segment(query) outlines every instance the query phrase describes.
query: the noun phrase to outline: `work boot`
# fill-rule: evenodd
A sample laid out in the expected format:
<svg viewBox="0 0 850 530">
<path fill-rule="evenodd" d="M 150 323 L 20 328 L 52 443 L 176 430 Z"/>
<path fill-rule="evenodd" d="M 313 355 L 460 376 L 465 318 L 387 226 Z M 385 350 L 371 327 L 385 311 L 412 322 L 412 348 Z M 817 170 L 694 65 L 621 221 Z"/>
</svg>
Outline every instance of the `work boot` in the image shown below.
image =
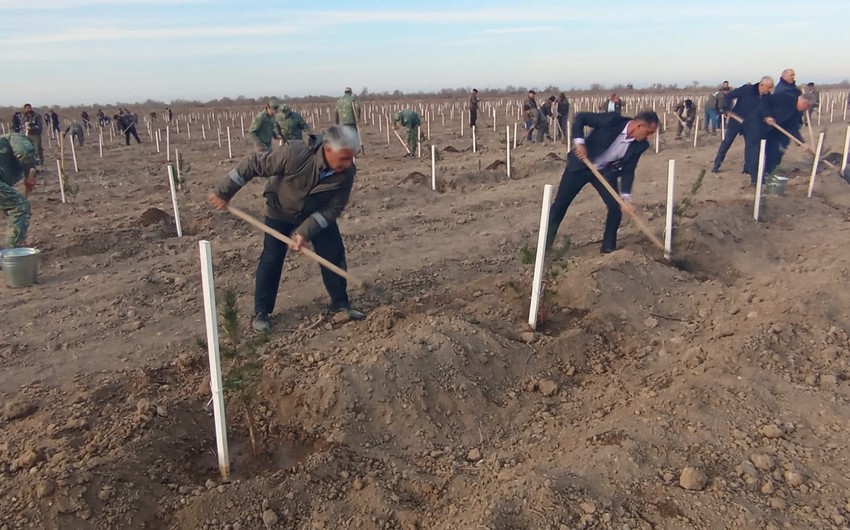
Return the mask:
<svg viewBox="0 0 850 530">
<path fill-rule="evenodd" d="M 267 313 L 263 312 L 258 312 L 254 317 L 252 322 L 252 326 L 253 330 L 260 333 L 264 333 L 270 331 L 270 326 L 269 317 Z"/>
</svg>

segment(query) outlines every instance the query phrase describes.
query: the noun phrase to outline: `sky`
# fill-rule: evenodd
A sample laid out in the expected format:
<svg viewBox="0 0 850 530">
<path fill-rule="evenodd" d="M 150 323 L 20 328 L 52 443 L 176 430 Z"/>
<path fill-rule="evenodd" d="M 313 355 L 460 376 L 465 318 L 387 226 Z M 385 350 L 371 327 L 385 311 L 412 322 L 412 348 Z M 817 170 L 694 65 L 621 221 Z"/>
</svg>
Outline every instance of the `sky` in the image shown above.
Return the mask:
<svg viewBox="0 0 850 530">
<path fill-rule="evenodd" d="M 846 28 L 847 0 L 695 1 L 691 0 L 503 1 L 355 1 L 325 0 L 320 2 L 165 0 L 0 0 L 0 106 L 103 104 L 122 102 L 190 100 L 267 96 L 341 95 L 345 86 L 373 92 L 410 92 L 462 87 L 588 88 L 592 83 L 646 86 L 656 83 L 719 84 L 724 78 L 737 85 L 768 75 L 778 76 L 783 68 L 795 67 L 798 82 L 829 83 L 850 78 L 850 36 Z"/>
</svg>

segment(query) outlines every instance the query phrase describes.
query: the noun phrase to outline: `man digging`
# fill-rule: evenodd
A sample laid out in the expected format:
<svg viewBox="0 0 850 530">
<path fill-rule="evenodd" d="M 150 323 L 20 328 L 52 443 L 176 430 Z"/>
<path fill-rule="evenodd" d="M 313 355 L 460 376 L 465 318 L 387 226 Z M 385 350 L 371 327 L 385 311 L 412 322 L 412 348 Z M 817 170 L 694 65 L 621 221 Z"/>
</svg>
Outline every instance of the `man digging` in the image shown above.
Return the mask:
<svg viewBox="0 0 850 530">
<path fill-rule="evenodd" d="M 225 178 L 208 201 L 216 209 L 227 210 L 229 201 L 247 182 L 258 176 L 270 178 L 263 193 L 266 199 L 265 224 L 294 240 L 289 246 L 267 233 L 264 238 L 264 246 L 256 272 L 255 295 L 255 314 L 252 324 L 254 331 L 265 332 L 270 330 L 269 315 L 273 312 L 287 250 L 300 251 L 309 244 L 313 244 L 316 253 L 342 269 L 346 269 L 345 250 L 336 220 L 345 207 L 349 199 L 356 171 L 353 160 L 361 141 L 355 129 L 341 125 L 335 125 L 309 145 L 300 141 L 292 141 L 267 153 L 254 153 L 246 157 Z M 331 300 L 331 310 L 336 312 L 345 311 L 350 319 L 361 320 L 365 314 L 350 307 L 346 279 L 323 267 L 321 271 L 323 281 Z"/>
</svg>

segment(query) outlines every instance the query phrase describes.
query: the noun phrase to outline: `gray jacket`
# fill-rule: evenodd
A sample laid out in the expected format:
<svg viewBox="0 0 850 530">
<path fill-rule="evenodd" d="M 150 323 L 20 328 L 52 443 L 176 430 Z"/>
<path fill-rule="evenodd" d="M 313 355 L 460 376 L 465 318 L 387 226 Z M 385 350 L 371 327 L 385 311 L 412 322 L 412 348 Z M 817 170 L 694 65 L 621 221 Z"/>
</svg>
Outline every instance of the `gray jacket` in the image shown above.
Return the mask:
<svg viewBox="0 0 850 530">
<path fill-rule="evenodd" d="M 229 200 L 248 182 L 257 176 L 270 178 L 263 193 L 266 198 L 266 216 L 297 225 L 295 233 L 309 240 L 337 219 L 347 204 L 353 185 L 356 169 L 353 165 L 344 172 L 336 172 L 320 180 L 320 175 L 329 170 L 324 156 L 322 140 L 320 136 L 314 144 L 309 145 L 299 140 L 293 140 L 268 152 L 251 154 L 240 162 L 235 169 L 231 170 L 217 188 L 217 196 Z"/>
</svg>

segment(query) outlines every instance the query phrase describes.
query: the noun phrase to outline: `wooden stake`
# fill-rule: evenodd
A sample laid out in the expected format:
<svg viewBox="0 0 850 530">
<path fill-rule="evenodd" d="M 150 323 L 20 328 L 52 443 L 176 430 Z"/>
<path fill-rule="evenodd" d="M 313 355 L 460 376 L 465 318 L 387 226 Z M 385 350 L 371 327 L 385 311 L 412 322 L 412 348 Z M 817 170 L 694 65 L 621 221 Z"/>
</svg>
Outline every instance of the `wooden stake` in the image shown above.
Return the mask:
<svg viewBox="0 0 850 530">
<path fill-rule="evenodd" d="M 811 199 L 816 176 L 816 175 L 824 140 L 825 132 L 820 132 L 815 153 L 810 180 L 807 192 L 807 197 Z"/>
<path fill-rule="evenodd" d="M 64 174 L 63 169 L 61 163 L 59 159 L 57 159 L 57 168 L 59 177 L 59 181 L 61 200 L 63 204 L 66 203 L 66 199 L 64 189 Z"/>
<path fill-rule="evenodd" d="M 510 126 L 506 124 L 506 175 L 510 180 L 511 174 L 511 145 Z"/>
<path fill-rule="evenodd" d="M 552 184 L 545 184 L 544 189 L 536 254 L 528 321 L 529 326 L 534 330 L 536 329 L 539 308 L 542 295 L 542 283 L 545 261 L 546 244 L 548 235 L 549 223 L 549 214 L 552 202 L 553 188 Z"/>
<path fill-rule="evenodd" d="M 73 135 L 69 135 L 71 136 L 66 136 L 68 138 L 71 149 L 72 157 L 74 165 L 75 173 L 79 173 L 78 166 L 78 165 L 75 152 L 75 148 L 73 140 Z M 64 133 L 61 134 L 65 137 Z"/>
<path fill-rule="evenodd" d="M 231 139 L 230 128 L 231 127 L 227 126 L 227 133 L 228 153 L 228 158 L 231 159 L 233 158 L 232 153 L 232 146 Z"/>
<path fill-rule="evenodd" d="M 432 191 L 436 191 L 436 147 L 432 143 L 431 148 L 431 164 L 432 168 L 431 183 Z"/>
<path fill-rule="evenodd" d="M 177 234 L 178 237 L 182 237 L 182 228 L 175 186 L 175 179 L 173 166 L 169 163 L 167 167 L 170 189 L 175 218 L 175 222 Z"/>
<path fill-rule="evenodd" d="M 765 156 L 766 140 L 762 139 L 760 142 L 760 146 L 756 185 L 753 216 L 754 220 L 758 222 L 760 219 L 760 210 L 761 194 L 763 182 L 763 177 L 765 169 Z"/>
<path fill-rule="evenodd" d="M 699 131 L 699 116 L 696 116 L 694 123 L 693 131 L 694 133 L 694 137 L 693 146 L 695 147 L 697 146 L 697 142 Z"/>
<path fill-rule="evenodd" d="M 667 207 L 665 222 L 665 233 L 664 248 L 665 257 L 669 262 L 672 258 L 672 244 L 673 222 L 673 217 L 675 208 L 674 195 L 675 167 L 675 160 L 670 159 L 668 165 Z"/>
<path fill-rule="evenodd" d="M 210 369 L 210 382 L 212 397 L 219 469 L 221 476 L 225 478 L 229 477 L 229 455 L 221 370 L 214 278 L 212 265 L 211 246 L 209 241 L 203 240 L 199 242 L 201 265 L 202 287 L 203 293 L 207 343 Z"/>
<path fill-rule="evenodd" d="M 811 114 L 810 110 L 806 110 L 806 123 L 810 138 L 810 141 L 813 146 L 815 142 L 811 120 Z"/>
</svg>

